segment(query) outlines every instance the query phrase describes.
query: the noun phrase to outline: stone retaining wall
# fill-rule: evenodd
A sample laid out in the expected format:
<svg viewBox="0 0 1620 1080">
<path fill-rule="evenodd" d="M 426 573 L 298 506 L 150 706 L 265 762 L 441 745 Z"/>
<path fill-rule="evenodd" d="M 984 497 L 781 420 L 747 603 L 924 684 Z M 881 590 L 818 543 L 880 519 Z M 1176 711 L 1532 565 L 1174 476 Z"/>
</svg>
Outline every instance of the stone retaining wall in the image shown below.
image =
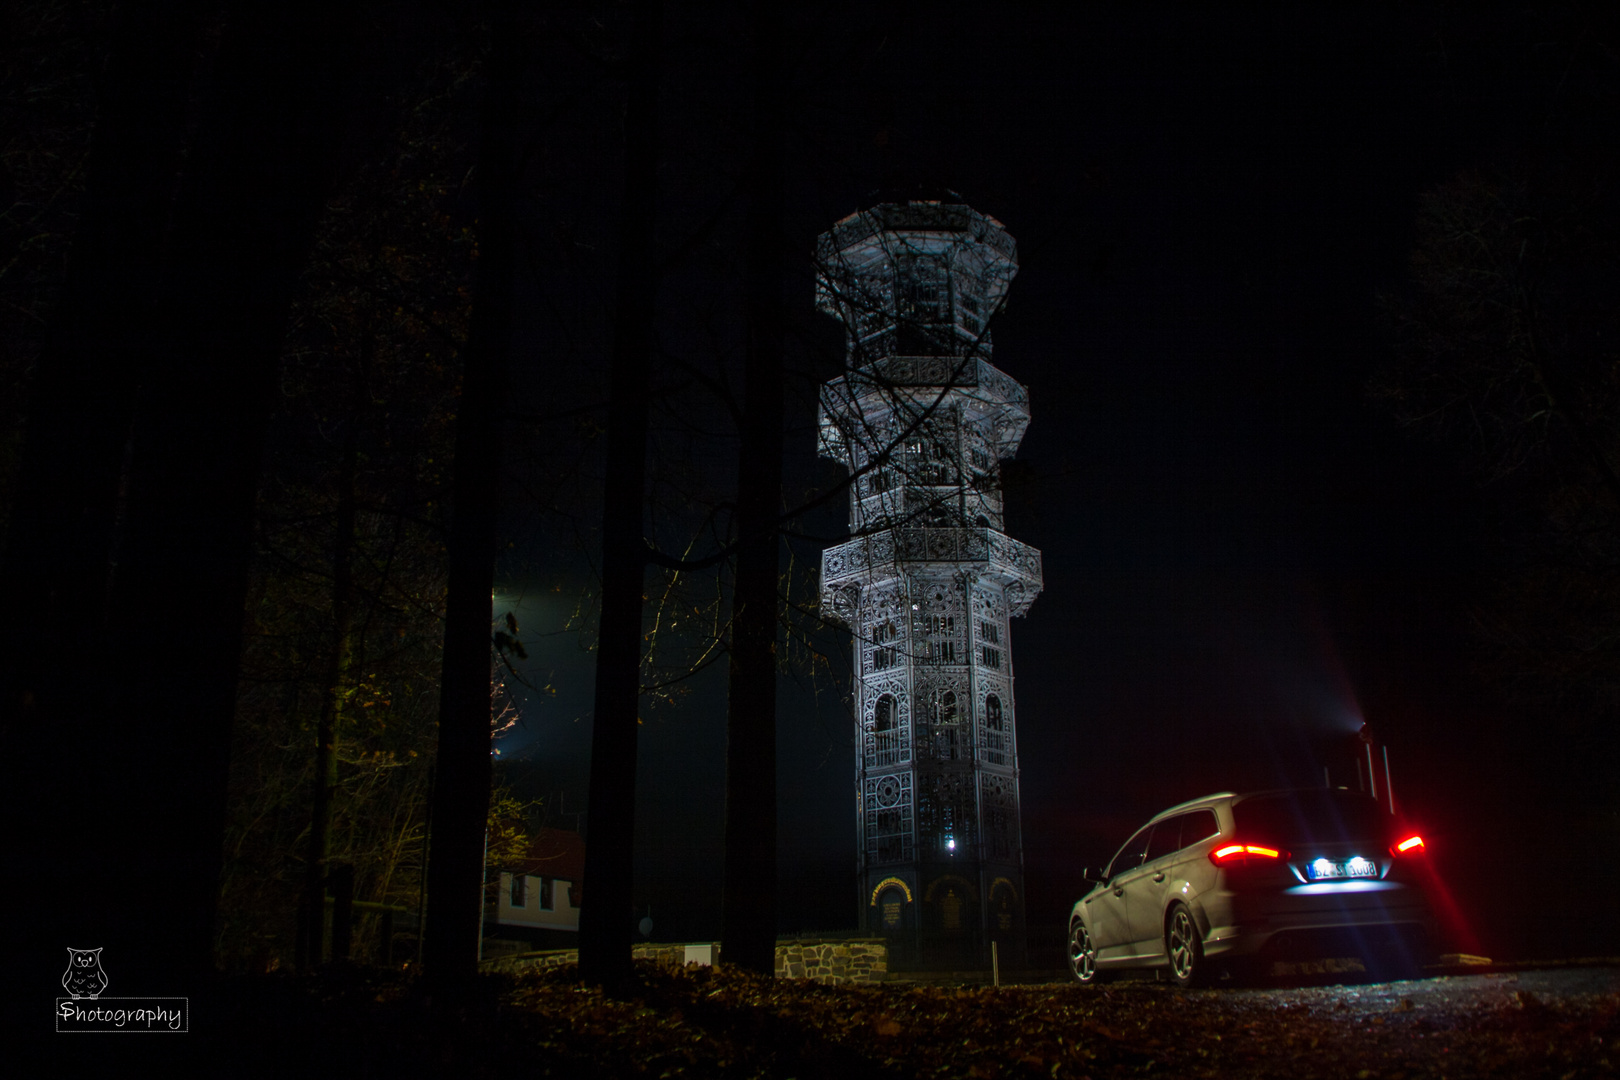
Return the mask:
<svg viewBox="0 0 1620 1080">
<path fill-rule="evenodd" d="M 840 939 L 836 940 L 795 940 L 778 942 L 775 952 L 775 975 L 782 978 L 801 978 L 829 984 L 883 982 L 887 977 L 887 949 L 883 939 Z M 515 955 L 488 960 L 479 965 L 486 971 L 513 973 L 546 969 L 578 962 L 577 949 L 566 949 Z M 632 956 L 672 968 L 684 966 L 686 945 L 682 944 L 635 945 Z"/>
<path fill-rule="evenodd" d="M 776 946 L 775 973 L 777 977 L 802 978 L 831 984 L 883 982 L 887 977 L 887 947 L 883 939 L 848 939 L 831 941 L 803 941 L 781 942 Z"/>
</svg>

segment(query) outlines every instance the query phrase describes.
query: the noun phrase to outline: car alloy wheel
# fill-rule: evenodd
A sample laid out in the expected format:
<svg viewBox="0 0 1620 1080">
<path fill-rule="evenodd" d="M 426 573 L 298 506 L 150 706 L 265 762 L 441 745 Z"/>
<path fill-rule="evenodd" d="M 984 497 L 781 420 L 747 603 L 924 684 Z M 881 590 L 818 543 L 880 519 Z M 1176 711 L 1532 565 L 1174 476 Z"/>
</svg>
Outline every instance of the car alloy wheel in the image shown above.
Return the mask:
<svg viewBox="0 0 1620 1080">
<path fill-rule="evenodd" d="M 1179 985 L 1185 987 L 1195 985 L 1203 973 L 1200 936 L 1195 922 L 1188 908 L 1181 904 L 1175 904 L 1166 925 L 1165 942 L 1166 952 L 1173 980 Z"/>
<path fill-rule="evenodd" d="M 1076 980 L 1083 985 L 1091 985 L 1097 982 L 1096 952 L 1091 942 L 1088 931 L 1082 921 L 1076 919 L 1071 926 L 1069 942 L 1069 955 L 1071 970 Z"/>
</svg>

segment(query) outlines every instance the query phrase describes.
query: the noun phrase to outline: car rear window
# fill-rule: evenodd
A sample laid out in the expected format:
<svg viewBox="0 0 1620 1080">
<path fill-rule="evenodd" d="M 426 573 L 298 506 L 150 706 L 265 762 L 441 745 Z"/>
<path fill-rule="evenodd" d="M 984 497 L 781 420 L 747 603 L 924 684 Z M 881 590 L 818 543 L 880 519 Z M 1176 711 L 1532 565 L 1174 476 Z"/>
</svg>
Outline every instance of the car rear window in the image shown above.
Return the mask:
<svg viewBox="0 0 1620 1080">
<path fill-rule="evenodd" d="M 1382 841 L 1391 826 L 1391 818 L 1381 804 L 1364 795 L 1322 790 L 1259 796 L 1244 800 L 1232 807 L 1237 835 L 1267 840 L 1280 844 L 1296 844 L 1304 842 Z"/>
</svg>

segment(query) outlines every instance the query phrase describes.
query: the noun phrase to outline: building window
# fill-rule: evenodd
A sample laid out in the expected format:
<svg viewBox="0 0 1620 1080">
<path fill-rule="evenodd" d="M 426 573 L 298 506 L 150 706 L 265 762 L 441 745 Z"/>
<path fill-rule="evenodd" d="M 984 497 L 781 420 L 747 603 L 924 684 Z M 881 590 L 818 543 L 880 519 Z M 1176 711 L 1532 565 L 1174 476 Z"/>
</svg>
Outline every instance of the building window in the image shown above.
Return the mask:
<svg viewBox="0 0 1620 1080">
<path fill-rule="evenodd" d="M 896 700 L 892 695 L 884 694 L 878 698 L 875 706 L 873 731 L 875 740 L 876 764 L 880 766 L 897 764 L 899 759 L 899 734 L 896 714 Z"/>
<path fill-rule="evenodd" d="M 981 660 L 984 667 L 992 669 L 999 669 L 1001 665 L 1001 656 L 999 650 L 987 645 L 981 646 Z"/>
<path fill-rule="evenodd" d="M 909 256 L 900 258 L 899 277 L 901 287 L 897 306 L 903 319 L 925 325 L 948 321 L 951 307 L 948 282 L 945 267 L 938 259 L 925 256 Z"/>
<path fill-rule="evenodd" d="M 554 878 L 544 876 L 539 879 L 540 883 L 539 892 L 539 908 L 543 911 L 553 911 Z"/>
<path fill-rule="evenodd" d="M 920 647 L 921 654 L 939 664 L 953 664 L 958 663 L 954 637 L 954 615 L 931 614 L 915 619 L 915 629 L 918 635 L 927 635 Z"/>
<path fill-rule="evenodd" d="M 522 874 L 515 873 L 511 874 L 509 903 L 511 908 L 520 910 L 526 908 L 526 888 L 527 876 Z"/>
<path fill-rule="evenodd" d="M 945 690 L 940 694 L 938 709 L 939 733 L 938 756 L 944 760 L 959 760 L 962 755 L 961 725 L 956 693 L 950 690 Z"/>
<path fill-rule="evenodd" d="M 986 776 L 983 780 L 982 796 L 985 824 L 985 853 L 988 858 L 1014 860 L 1018 858 L 1018 836 L 1016 783 L 1009 777 Z"/>
<path fill-rule="evenodd" d="M 989 763 L 1003 765 L 1008 763 L 1010 740 L 1006 731 L 1001 702 L 996 694 L 989 694 L 985 701 L 985 729 L 984 736 L 985 758 Z"/>
<path fill-rule="evenodd" d="M 893 622 L 885 621 L 876 631 L 875 638 L 878 647 L 873 650 L 873 671 L 880 671 L 895 667 L 898 659 L 897 650 L 891 643 L 895 640 L 896 630 Z"/>
<path fill-rule="evenodd" d="M 907 861 L 912 857 L 912 824 L 911 779 L 908 773 L 868 779 L 865 786 L 865 820 L 864 825 L 866 858 L 871 863 L 887 863 Z"/>
<path fill-rule="evenodd" d="M 980 620 L 980 636 L 983 641 L 994 644 L 999 643 L 999 629 L 998 625 L 987 620 Z"/>
</svg>

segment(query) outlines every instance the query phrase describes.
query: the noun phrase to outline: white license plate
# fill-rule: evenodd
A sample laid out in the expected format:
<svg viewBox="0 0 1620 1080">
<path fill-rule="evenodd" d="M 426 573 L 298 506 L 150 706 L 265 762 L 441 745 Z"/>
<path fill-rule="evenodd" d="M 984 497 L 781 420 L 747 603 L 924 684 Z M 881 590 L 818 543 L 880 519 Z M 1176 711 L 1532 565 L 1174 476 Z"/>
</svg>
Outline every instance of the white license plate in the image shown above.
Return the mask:
<svg viewBox="0 0 1620 1080">
<path fill-rule="evenodd" d="M 1308 863 L 1306 867 L 1307 875 L 1313 880 L 1319 880 L 1341 878 L 1374 878 L 1378 876 L 1377 864 L 1365 858 L 1355 857 L 1347 860 L 1338 861 L 1321 858 Z"/>
</svg>

